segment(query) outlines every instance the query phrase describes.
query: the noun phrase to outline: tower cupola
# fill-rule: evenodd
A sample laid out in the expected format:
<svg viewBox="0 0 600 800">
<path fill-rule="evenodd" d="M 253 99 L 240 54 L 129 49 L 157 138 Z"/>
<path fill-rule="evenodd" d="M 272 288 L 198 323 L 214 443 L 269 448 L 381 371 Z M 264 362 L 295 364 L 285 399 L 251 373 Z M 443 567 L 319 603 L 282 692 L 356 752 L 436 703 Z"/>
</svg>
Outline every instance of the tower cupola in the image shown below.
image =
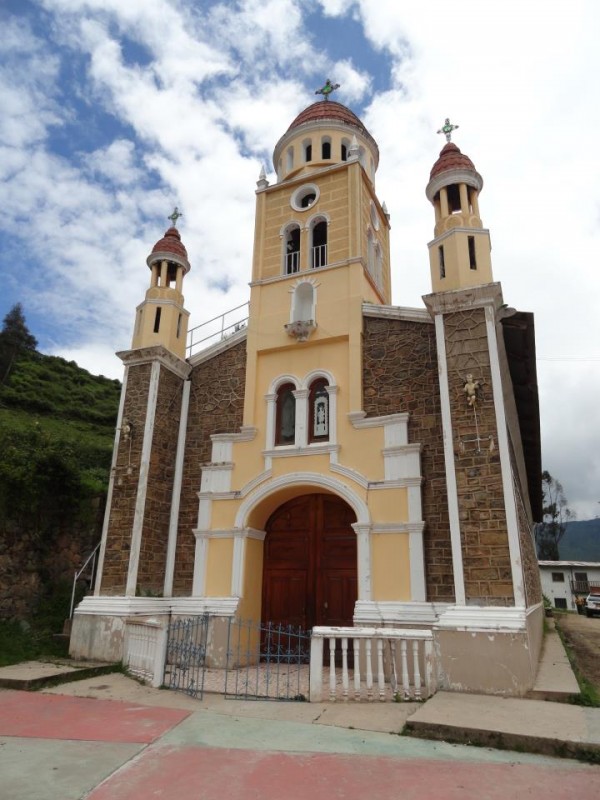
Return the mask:
<svg viewBox="0 0 600 800">
<path fill-rule="evenodd" d="M 302 111 L 293 121 L 286 132 L 277 143 L 274 150 L 273 159 L 279 182 L 332 165 L 358 158 L 369 178 L 373 184 L 379 160 L 379 150 L 376 142 L 359 118 L 347 107 L 337 102 L 329 100 L 322 100 L 314 103 Z"/>
<path fill-rule="evenodd" d="M 187 251 L 181 240 L 181 236 L 175 224 L 179 214 L 176 208 L 170 218 L 174 223 L 156 243 L 147 259 L 147 264 L 151 271 L 150 287 L 148 288 L 144 302 L 138 306 L 132 348 L 146 347 L 160 344 L 181 358 L 185 358 L 185 352 L 189 312 L 184 309 L 184 297 L 182 291 L 183 279 L 190 269 Z"/>
<path fill-rule="evenodd" d="M 426 196 L 433 205 L 435 214 L 434 240 L 429 243 L 431 275 L 433 291 L 445 291 L 493 282 L 491 267 L 491 244 L 488 230 L 483 228 L 479 208 L 479 194 L 483 186 L 483 180 L 469 157 L 461 152 L 454 142 L 447 141 L 430 172 L 430 179 L 426 188 Z M 448 140 L 451 134 L 445 128 L 454 129 L 448 122 L 441 132 L 445 132 Z"/>
</svg>

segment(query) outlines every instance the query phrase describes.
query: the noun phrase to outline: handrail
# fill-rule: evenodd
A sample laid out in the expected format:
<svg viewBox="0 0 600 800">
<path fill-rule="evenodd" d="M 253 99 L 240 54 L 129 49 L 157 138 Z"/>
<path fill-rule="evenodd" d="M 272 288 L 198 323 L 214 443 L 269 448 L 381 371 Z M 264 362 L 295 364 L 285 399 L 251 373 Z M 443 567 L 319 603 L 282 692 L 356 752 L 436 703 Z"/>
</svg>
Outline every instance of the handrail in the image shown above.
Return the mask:
<svg viewBox="0 0 600 800">
<path fill-rule="evenodd" d="M 192 355 L 193 350 L 199 345 L 207 341 L 216 337 L 223 339 L 229 334 L 230 329 L 234 329 L 230 333 L 234 333 L 245 326 L 248 320 L 248 314 L 244 317 L 235 320 L 226 326 L 225 323 L 225 317 L 227 317 L 240 309 L 249 307 L 249 302 L 247 301 L 202 323 L 188 331 L 188 343 L 186 347 L 188 358 Z M 194 334 L 212 324 L 219 321 L 221 320 L 220 328 L 199 339 L 195 339 Z"/>
<path fill-rule="evenodd" d="M 95 566 L 95 561 L 96 555 L 100 547 L 101 542 L 99 542 L 86 560 L 81 568 L 77 571 L 75 571 L 71 597 L 71 601 L 69 619 L 72 619 L 74 610 L 74 603 L 76 587 L 76 583 L 88 565 L 91 560 L 93 560 L 92 571 L 92 575 L 94 574 Z"/>
</svg>

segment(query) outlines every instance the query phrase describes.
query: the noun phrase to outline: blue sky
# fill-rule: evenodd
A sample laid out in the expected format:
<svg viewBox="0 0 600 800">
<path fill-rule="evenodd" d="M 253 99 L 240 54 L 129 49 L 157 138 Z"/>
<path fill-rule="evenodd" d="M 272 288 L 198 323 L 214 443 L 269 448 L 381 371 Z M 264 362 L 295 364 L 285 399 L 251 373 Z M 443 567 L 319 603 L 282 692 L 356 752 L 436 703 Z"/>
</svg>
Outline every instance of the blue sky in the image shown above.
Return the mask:
<svg viewBox="0 0 600 800">
<path fill-rule="evenodd" d="M 243 0 L 219 3 L 191 0 L 1 0 L 0 5 L 0 172 L 4 196 L 0 224 L 1 317 L 19 301 L 42 351 L 71 358 L 93 372 L 121 378 L 123 368 L 113 352 L 129 347 L 135 307 L 143 298 L 149 278 L 144 258 L 168 226 L 167 216 L 177 204 L 184 214 L 179 226 L 193 266 L 184 288 L 192 326 L 247 299 L 251 262 L 255 185 L 262 163 L 273 181 L 271 155 L 275 142 L 328 76 L 342 85 L 336 98 L 359 114 L 377 140 L 381 154 L 376 190 L 391 212 L 394 304 L 422 308 L 421 296 L 430 290 L 427 245 L 433 234 L 433 215 L 424 193 L 429 171 L 443 143 L 435 133 L 447 115 L 460 125 L 454 140 L 472 159 L 485 180 L 480 212 L 492 236 L 494 278 L 502 282 L 506 303 L 536 314 L 544 467 L 561 479 L 580 518 L 595 516 L 600 508 L 600 425 L 596 407 L 600 389 L 600 350 L 597 306 L 600 293 L 600 160 L 597 154 L 600 107 L 598 95 L 600 8 L 593 0 L 478 2 L 471 0 Z"/>
</svg>

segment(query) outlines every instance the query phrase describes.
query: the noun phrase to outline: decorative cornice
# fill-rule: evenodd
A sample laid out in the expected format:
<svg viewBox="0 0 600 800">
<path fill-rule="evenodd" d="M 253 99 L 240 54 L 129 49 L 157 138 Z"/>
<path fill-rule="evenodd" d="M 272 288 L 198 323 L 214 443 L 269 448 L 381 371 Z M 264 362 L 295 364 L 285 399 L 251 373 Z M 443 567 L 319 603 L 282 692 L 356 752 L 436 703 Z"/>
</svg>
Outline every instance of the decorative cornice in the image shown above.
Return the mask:
<svg viewBox="0 0 600 800">
<path fill-rule="evenodd" d="M 436 624 L 436 629 L 471 631 L 525 631 L 527 614 L 524 607 L 484 606 L 449 606 Z"/>
<path fill-rule="evenodd" d="M 368 489 L 372 491 L 413 487 L 421 487 L 423 480 L 422 476 L 417 476 L 413 477 L 399 478 L 389 480 L 368 482 Z"/>
<path fill-rule="evenodd" d="M 343 266 L 347 266 L 356 263 L 364 264 L 362 257 L 354 257 L 350 258 L 328 264 L 315 269 L 309 268 L 290 275 L 277 275 L 272 277 L 256 280 L 249 283 L 250 287 L 266 285 L 281 281 L 302 280 L 303 276 L 307 276 L 311 273 L 316 271 L 320 274 L 326 271 Z"/>
<path fill-rule="evenodd" d="M 365 411 L 356 411 L 354 412 L 349 412 L 347 416 L 350 422 L 354 428 L 359 429 L 378 427 L 393 424 L 407 424 L 410 416 L 408 412 L 397 413 L 383 416 L 367 417 Z"/>
<path fill-rule="evenodd" d="M 452 228 L 444 232 L 426 244 L 430 247 L 440 243 L 441 242 L 450 237 L 455 233 L 464 233 L 468 235 L 472 235 L 475 233 L 479 234 L 481 233 L 489 235 L 489 229 L 483 228 L 477 228 L 463 227 L 461 226 Z"/>
<path fill-rule="evenodd" d="M 452 169 L 441 172 L 436 176 L 430 180 L 426 188 L 426 195 L 431 203 L 440 189 L 446 186 L 463 183 L 474 188 L 479 192 L 483 186 L 483 180 L 480 174 L 475 171 L 467 169 Z"/>
<path fill-rule="evenodd" d="M 448 606 L 444 604 L 436 604 L 429 602 L 418 603 L 414 602 L 390 601 L 364 601 L 358 600 L 355 606 L 354 617 L 354 623 L 358 625 L 376 623 L 381 625 L 414 624 L 433 626 Z"/>
<path fill-rule="evenodd" d="M 223 462 L 219 463 L 213 462 L 208 462 L 201 465 L 202 472 L 208 471 L 206 472 L 230 471 L 234 469 L 234 464 L 231 462 Z"/>
<path fill-rule="evenodd" d="M 422 443 L 410 443 L 412 444 L 397 445 L 383 448 L 381 452 L 382 452 L 384 456 L 389 455 L 407 455 L 411 453 L 415 453 L 420 454 L 422 450 Z"/>
<path fill-rule="evenodd" d="M 340 450 L 340 445 L 335 444 L 315 443 L 301 447 L 291 446 L 285 446 L 262 451 L 263 457 L 270 458 L 287 457 L 313 455 L 317 455 L 333 453 L 338 453 Z"/>
<path fill-rule="evenodd" d="M 363 303 L 362 307 L 363 315 L 368 317 L 393 319 L 407 321 L 425 323 L 431 324 L 432 320 L 428 312 L 424 309 L 419 309 L 404 307 Z"/>
<path fill-rule="evenodd" d="M 119 351 L 115 354 L 123 361 L 126 367 L 129 367 L 157 362 L 184 380 L 188 377 L 191 371 L 191 367 L 189 363 L 183 360 L 167 349 L 162 345 L 153 345 L 153 346 L 138 348 L 133 350 Z"/>
<path fill-rule="evenodd" d="M 223 616 L 231 616 L 235 615 L 239 601 L 237 597 L 221 597 L 217 598 L 197 597 L 177 597 L 155 598 L 114 596 L 86 596 L 75 610 L 75 615 L 107 616 L 118 617 L 134 617 L 175 614 L 192 616 L 211 613 Z"/>
<path fill-rule="evenodd" d="M 466 310 L 470 310 L 476 307 L 492 307 L 496 313 L 503 304 L 502 291 L 499 281 L 483 285 L 428 294 L 423 296 L 423 300 L 428 310 L 431 315 L 451 313 Z"/>
<path fill-rule="evenodd" d="M 412 522 L 408 523 L 404 522 L 392 523 L 376 523 L 371 526 L 371 533 L 378 534 L 386 534 L 405 533 L 409 534 L 413 533 L 418 534 L 423 534 L 425 526 L 425 522 Z"/>
<path fill-rule="evenodd" d="M 241 426 L 240 432 L 215 434 L 210 435 L 211 442 L 223 442 L 227 443 L 231 442 L 233 443 L 251 441 L 256 437 L 257 432 L 257 428 L 250 426 Z"/>
</svg>

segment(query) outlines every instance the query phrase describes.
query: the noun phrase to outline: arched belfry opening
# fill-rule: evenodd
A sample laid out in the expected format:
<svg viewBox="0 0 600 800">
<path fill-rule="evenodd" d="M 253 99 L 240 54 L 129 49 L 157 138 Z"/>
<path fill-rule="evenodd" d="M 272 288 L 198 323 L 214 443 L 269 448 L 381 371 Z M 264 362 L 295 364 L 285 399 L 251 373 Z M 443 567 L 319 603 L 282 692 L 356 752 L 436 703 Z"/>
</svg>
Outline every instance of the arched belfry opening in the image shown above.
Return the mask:
<svg viewBox="0 0 600 800">
<path fill-rule="evenodd" d="M 312 493 L 299 496 L 285 502 L 275 510 L 267 521 L 263 560 L 262 621 L 277 623 L 310 629 L 316 625 L 351 626 L 358 592 L 356 533 L 351 525 L 356 522 L 356 513 L 341 497 L 327 493 Z"/>
</svg>

